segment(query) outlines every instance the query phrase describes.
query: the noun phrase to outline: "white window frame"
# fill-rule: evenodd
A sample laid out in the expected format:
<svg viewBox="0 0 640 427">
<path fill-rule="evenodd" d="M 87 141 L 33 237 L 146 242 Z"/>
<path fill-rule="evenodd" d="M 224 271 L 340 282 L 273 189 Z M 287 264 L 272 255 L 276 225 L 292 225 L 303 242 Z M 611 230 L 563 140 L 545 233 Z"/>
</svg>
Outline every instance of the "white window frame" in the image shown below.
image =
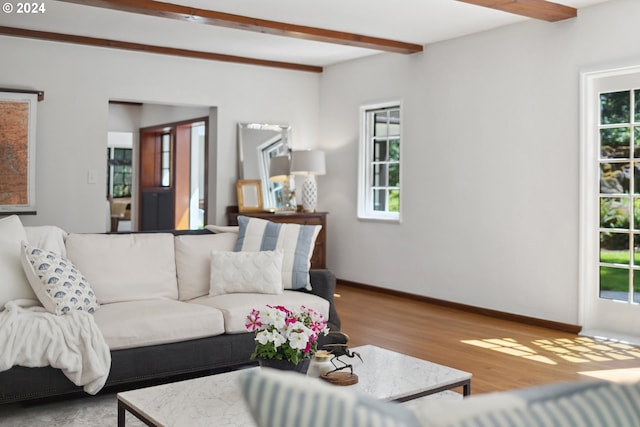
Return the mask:
<svg viewBox="0 0 640 427">
<path fill-rule="evenodd" d="M 402 180 L 403 169 L 402 165 L 403 155 L 403 143 L 402 139 L 403 131 L 403 109 L 401 99 L 388 102 L 364 105 L 360 107 L 360 130 L 359 145 L 358 188 L 358 204 L 357 215 L 359 219 L 368 220 L 377 220 L 393 222 L 401 222 L 402 205 L 403 203 Z M 389 108 L 398 108 L 400 113 L 400 157 L 399 164 L 400 184 L 398 188 L 400 196 L 398 212 L 376 211 L 373 208 L 372 188 L 373 184 L 372 169 L 372 154 L 373 146 L 369 132 L 370 128 L 367 118 L 369 112 Z"/>
</svg>

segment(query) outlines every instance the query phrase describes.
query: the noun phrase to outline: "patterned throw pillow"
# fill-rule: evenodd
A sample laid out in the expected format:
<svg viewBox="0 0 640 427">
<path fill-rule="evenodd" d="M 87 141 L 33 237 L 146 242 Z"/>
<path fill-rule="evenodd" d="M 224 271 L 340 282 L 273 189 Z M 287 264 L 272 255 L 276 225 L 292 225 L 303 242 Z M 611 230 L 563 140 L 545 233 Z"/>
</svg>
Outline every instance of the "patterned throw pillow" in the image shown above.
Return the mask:
<svg viewBox="0 0 640 427">
<path fill-rule="evenodd" d="M 281 249 L 273 251 L 247 252 L 235 252 L 213 251 L 211 257 L 210 296 L 232 293 L 250 293 L 283 294 L 282 275 L 282 269 L 283 253 Z"/>
<path fill-rule="evenodd" d="M 251 218 L 244 216 L 238 216 L 239 230 L 235 251 L 248 251 L 252 252 L 282 249 L 284 253 L 282 272 L 284 289 L 311 289 L 309 276 L 310 262 L 316 239 L 321 229 L 321 225 L 304 225 L 285 223 L 276 223 L 258 218 Z"/>
<path fill-rule="evenodd" d="M 47 311 L 59 315 L 65 314 L 72 310 L 79 310 L 92 313 L 98 309 L 99 305 L 96 297 L 87 280 L 77 268 L 69 260 L 54 253 L 30 245 L 23 242 L 22 247 L 22 265 L 28 280 L 36 295 Z"/>
</svg>

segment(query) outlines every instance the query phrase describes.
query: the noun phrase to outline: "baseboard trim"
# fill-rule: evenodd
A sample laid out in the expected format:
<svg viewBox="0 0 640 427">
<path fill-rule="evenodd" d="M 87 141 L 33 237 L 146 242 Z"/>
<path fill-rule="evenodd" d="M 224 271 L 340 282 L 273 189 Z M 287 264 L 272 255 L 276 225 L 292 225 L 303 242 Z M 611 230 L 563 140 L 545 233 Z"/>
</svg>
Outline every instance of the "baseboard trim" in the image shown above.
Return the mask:
<svg viewBox="0 0 640 427">
<path fill-rule="evenodd" d="M 474 306 L 449 301 L 405 292 L 351 281 L 342 279 L 337 279 L 337 284 L 341 286 L 345 286 L 357 288 L 420 301 L 432 304 L 488 316 L 495 318 L 517 322 L 528 325 L 541 327 L 576 334 L 580 333 L 582 327 L 578 325 L 569 324 L 520 315 L 501 311 Z"/>
</svg>

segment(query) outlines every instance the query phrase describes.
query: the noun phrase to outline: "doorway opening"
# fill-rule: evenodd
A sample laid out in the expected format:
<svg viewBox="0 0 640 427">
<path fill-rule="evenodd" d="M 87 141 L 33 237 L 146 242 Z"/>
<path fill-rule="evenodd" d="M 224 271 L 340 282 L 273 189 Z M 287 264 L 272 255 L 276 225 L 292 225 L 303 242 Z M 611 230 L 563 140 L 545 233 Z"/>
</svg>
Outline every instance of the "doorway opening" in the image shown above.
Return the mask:
<svg viewBox="0 0 640 427">
<path fill-rule="evenodd" d="M 194 119 L 158 125 L 140 129 L 138 181 L 139 185 L 139 202 L 138 229 L 142 231 L 177 229 L 175 230 L 202 229 L 206 223 L 207 215 L 207 158 L 208 116 Z"/>
</svg>

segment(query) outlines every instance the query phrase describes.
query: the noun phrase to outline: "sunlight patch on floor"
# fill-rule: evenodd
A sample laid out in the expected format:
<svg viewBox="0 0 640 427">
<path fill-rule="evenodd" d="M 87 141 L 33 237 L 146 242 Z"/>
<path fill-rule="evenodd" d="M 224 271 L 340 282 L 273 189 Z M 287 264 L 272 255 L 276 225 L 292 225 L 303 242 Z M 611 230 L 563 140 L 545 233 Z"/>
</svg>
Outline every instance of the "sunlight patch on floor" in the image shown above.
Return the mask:
<svg viewBox="0 0 640 427">
<path fill-rule="evenodd" d="M 590 371 L 578 372 L 579 374 L 599 379 L 616 382 L 631 382 L 640 381 L 640 368 L 628 368 L 626 369 L 614 369 L 610 370 Z"/>
<path fill-rule="evenodd" d="M 547 364 L 557 364 L 557 361 L 564 361 L 577 364 L 582 363 L 640 359 L 640 349 L 629 344 L 617 341 L 611 341 L 581 336 L 576 338 L 542 339 L 535 340 L 530 343 L 521 343 L 511 338 L 493 338 L 466 340 L 460 341 L 463 343 L 490 350 Z"/>
</svg>

